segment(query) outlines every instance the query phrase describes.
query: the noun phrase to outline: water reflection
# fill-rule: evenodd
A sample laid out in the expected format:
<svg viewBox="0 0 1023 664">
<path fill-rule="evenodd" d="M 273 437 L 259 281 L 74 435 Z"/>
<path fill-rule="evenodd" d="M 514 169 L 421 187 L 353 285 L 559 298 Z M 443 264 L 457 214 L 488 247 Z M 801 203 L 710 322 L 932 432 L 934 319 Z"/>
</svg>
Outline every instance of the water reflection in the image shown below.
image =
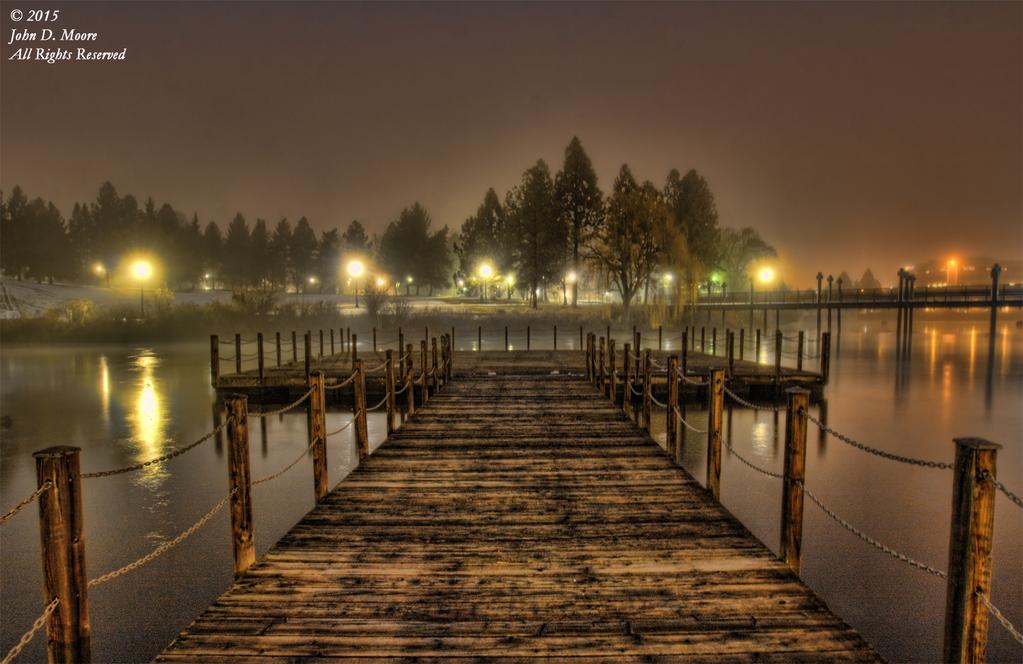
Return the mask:
<svg viewBox="0 0 1023 664">
<path fill-rule="evenodd" d="M 100 375 L 100 382 L 99 387 L 101 402 L 101 407 L 104 423 L 109 425 L 110 421 L 110 374 L 107 357 L 106 355 L 101 355 L 99 359 Z"/>
<path fill-rule="evenodd" d="M 160 364 L 159 358 L 153 353 L 147 350 L 131 358 L 131 368 L 136 374 L 134 407 L 128 418 L 132 436 L 131 443 L 135 446 L 134 455 L 137 462 L 144 461 L 160 455 L 165 451 L 167 416 L 164 405 L 165 396 L 162 391 L 156 374 Z M 145 477 L 152 480 L 165 475 L 160 463 L 145 467 L 143 471 Z"/>
</svg>

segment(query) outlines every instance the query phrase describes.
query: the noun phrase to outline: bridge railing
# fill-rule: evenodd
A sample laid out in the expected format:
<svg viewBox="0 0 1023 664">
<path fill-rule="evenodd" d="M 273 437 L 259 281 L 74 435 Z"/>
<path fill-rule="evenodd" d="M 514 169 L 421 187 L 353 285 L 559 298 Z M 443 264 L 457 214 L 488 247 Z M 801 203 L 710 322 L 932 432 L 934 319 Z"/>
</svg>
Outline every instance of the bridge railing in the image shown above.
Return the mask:
<svg viewBox="0 0 1023 664">
<path fill-rule="evenodd" d="M 437 337 L 431 339 L 432 356 L 427 354 L 427 342 L 422 341 L 418 376 L 411 343 L 401 357 L 389 349 L 383 362 L 367 367 L 362 359 L 354 358 L 351 372 L 345 379 L 328 386 L 321 371 L 310 372 L 307 391 L 284 407 L 258 413 L 249 411 L 245 395 L 227 395 L 223 401 L 228 417 L 195 441 L 153 459 L 125 467 L 81 473 L 81 450 L 77 447 L 52 447 L 36 452 L 37 489 L 0 517 L 0 527 L 34 502 L 38 503 L 45 605 L 43 611 L 0 663 L 10 664 L 41 629 L 46 629 L 48 662 L 65 664 L 91 661 L 90 590 L 147 565 L 197 532 L 225 508 L 229 508 L 235 573 L 242 574 L 256 561 L 252 511 L 252 489 L 281 477 L 310 455 L 312 460 L 315 499 L 319 503 L 328 493 L 327 439 L 353 427 L 359 464 L 370 455 L 367 414 L 385 408 L 388 437 L 398 429 L 395 420 L 399 411 L 398 396 L 405 394 L 405 418 L 413 417 L 415 410 L 415 384 L 420 383 L 422 403 L 446 385 L 452 376 L 452 355 L 449 337 L 442 334 L 439 350 Z M 86 481 L 135 472 L 183 455 L 226 431 L 228 493 L 186 530 L 134 561 L 91 579 L 87 579 L 83 505 Z M 305 404 L 310 424 L 308 445 L 297 458 L 273 473 L 255 480 L 251 479 L 248 428 L 250 419 L 278 416 L 295 410 Z M 350 387 L 354 395 L 352 417 L 336 431 L 326 432 L 327 392 Z M 373 406 L 366 403 L 365 375 L 383 371 L 385 378 L 385 397 Z M 236 335 L 236 350 L 243 343 Z"/>
<path fill-rule="evenodd" d="M 801 388 L 788 388 L 786 405 L 757 404 L 742 397 L 729 387 L 725 368 L 711 368 L 702 377 L 689 373 L 678 355 L 670 355 L 662 365 L 652 358 L 650 350 L 634 354 L 630 343 L 624 346 L 623 373 L 617 372 L 614 345 L 590 333 L 587 342 L 587 375 L 595 388 L 649 433 L 654 405 L 664 409 L 667 453 L 681 466 L 685 438 L 681 427 L 706 437 L 707 486 L 716 500 L 720 501 L 722 445 L 743 464 L 764 476 L 782 481 L 780 557 L 798 576 L 801 562 L 804 496 L 835 522 L 871 546 L 900 561 L 947 582 L 943 656 L 945 662 L 983 662 L 985 657 L 989 615 L 994 617 L 1018 643 L 1023 644 L 1023 635 L 990 600 L 995 499 L 1000 492 L 1016 508 L 1023 508 L 1023 499 L 996 478 L 996 458 L 1001 445 L 977 438 L 954 438 L 955 457 L 953 462 L 918 459 L 864 444 L 838 431 L 809 412 L 809 392 Z M 807 486 L 805 461 L 808 422 L 855 449 L 886 460 L 934 470 L 951 471 L 953 495 L 947 572 L 894 550 L 841 517 Z M 785 412 L 784 470 L 780 474 L 761 467 L 739 454 L 723 436 L 723 414 L 725 397 L 748 408 Z M 688 383 L 707 393 L 708 425 L 704 430 L 685 420 L 681 385 Z M 654 398 L 653 387 L 655 368 L 663 371 L 667 387 L 665 403 Z M 624 382 L 619 400 L 617 385 Z"/>
</svg>

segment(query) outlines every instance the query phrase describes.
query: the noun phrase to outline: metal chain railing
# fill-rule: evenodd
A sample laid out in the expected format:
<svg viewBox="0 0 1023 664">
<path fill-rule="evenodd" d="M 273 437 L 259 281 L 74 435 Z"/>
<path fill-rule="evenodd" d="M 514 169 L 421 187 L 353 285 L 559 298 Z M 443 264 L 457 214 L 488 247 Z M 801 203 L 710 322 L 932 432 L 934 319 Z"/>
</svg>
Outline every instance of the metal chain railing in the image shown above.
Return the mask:
<svg viewBox="0 0 1023 664">
<path fill-rule="evenodd" d="M 697 380 L 692 379 L 685 375 L 683 371 L 679 367 L 676 371 L 679 378 L 685 383 L 693 385 L 703 385 L 707 384 L 703 381 Z"/>
<path fill-rule="evenodd" d="M 1018 507 L 1023 508 L 1023 501 L 1018 495 L 1011 491 L 1002 483 L 991 477 L 989 471 L 985 470 L 982 473 L 984 479 L 988 480 L 1012 502 Z"/>
<path fill-rule="evenodd" d="M 319 440 L 319 437 L 314 437 L 313 441 L 309 444 L 295 460 L 280 470 L 272 474 L 256 480 L 252 481 L 252 486 L 256 486 L 263 483 L 269 482 L 281 476 L 290 470 L 300 462 Z"/>
<path fill-rule="evenodd" d="M 683 425 L 687 428 L 695 433 L 700 434 L 706 434 L 708 430 L 703 430 L 693 426 L 682 416 L 681 411 L 678 406 L 674 406 L 674 410 L 677 416 Z"/>
<path fill-rule="evenodd" d="M 156 458 L 130 466 L 110 470 L 85 473 L 81 475 L 84 479 L 104 477 L 136 471 L 147 467 L 176 457 L 182 455 L 214 437 L 217 436 L 232 419 L 232 417 L 228 417 L 227 419 L 211 431 L 205 434 L 199 439 L 188 445 Z"/>
<path fill-rule="evenodd" d="M 833 436 L 844 443 L 868 453 L 891 460 L 908 464 L 931 468 L 951 470 L 954 466 L 950 463 L 925 460 L 890 453 L 861 443 L 831 428 L 808 412 L 805 414 L 809 420 L 815 424 L 823 431 Z"/>
<path fill-rule="evenodd" d="M 339 434 L 347 429 L 355 422 L 357 418 L 360 413 L 356 413 L 349 421 L 340 428 L 334 431 L 325 434 L 326 438 Z"/>
<path fill-rule="evenodd" d="M 734 450 L 730 439 L 726 441 L 726 447 L 730 453 L 736 457 L 741 462 L 755 471 L 769 477 L 777 479 L 782 479 L 784 475 L 767 470 L 756 465 Z"/>
<path fill-rule="evenodd" d="M 4 657 L 0 664 L 8 664 L 14 660 L 20 653 L 25 646 L 31 641 L 34 636 L 46 623 L 49 617 L 56 608 L 60 599 L 55 597 L 45 608 L 42 613 L 33 623 L 30 629 L 22 635 L 18 642 Z"/>
<path fill-rule="evenodd" d="M 279 409 L 269 411 L 254 413 L 248 413 L 255 418 L 266 418 L 285 413 L 299 406 L 307 399 L 311 396 L 315 388 L 313 387 L 295 401 Z"/>
<path fill-rule="evenodd" d="M 389 395 L 385 395 L 382 400 L 375 405 L 367 408 L 367 412 L 371 412 L 375 411 L 379 409 L 388 401 Z"/>
<path fill-rule="evenodd" d="M 37 490 L 20 502 L 7 512 L 0 516 L 0 524 L 2 524 L 11 518 L 24 508 L 36 500 L 41 494 L 52 486 L 51 481 L 46 481 L 36 489 Z"/>
<path fill-rule="evenodd" d="M 988 597 L 976 589 L 975 593 L 980 600 L 984 603 L 990 613 L 1010 634 L 1017 643 L 1023 644 L 1023 635 L 1002 613 L 996 606 L 992 604 Z"/>
<path fill-rule="evenodd" d="M 148 554 L 122 567 L 87 582 L 87 587 L 91 588 L 102 584 L 145 565 L 188 538 L 215 516 L 227 503 L 230 498 L 238 490 L 234 489 L 217 503 L 213 508 L 200 518 L 197 522 L 173 539 L 160 545 Z"/>
<path fill-rule="evenodd" d="M 725 392 L 734 400 L 744 406 L 757 410 L 769 410 L 779 412 L 785 410 L 785 406 L 781 406 L 768 404 L 757 404 L 749 401 L 739 396 L 725 385 L 723 387 Z"/>
<path fill-rule="evenodd" d="M 329 386 L 325 386 L 325 390 L 333 390 L 340 389 L 346 386 L 352 382 L 355 378 L 357 374 L 354 371 L 345 381 Z"/>
<path fill-rule="evenodd" d="M 866 534 L 839 516 L 822 502 L 804 483 L 800 482 L 807 497 L 827 515 L 847 530 L 865 542 L 889 555 L 894 558 L 939 578 L 946 579 L 946 573 L 914 559 L 891 548 Z"/>
</svg>

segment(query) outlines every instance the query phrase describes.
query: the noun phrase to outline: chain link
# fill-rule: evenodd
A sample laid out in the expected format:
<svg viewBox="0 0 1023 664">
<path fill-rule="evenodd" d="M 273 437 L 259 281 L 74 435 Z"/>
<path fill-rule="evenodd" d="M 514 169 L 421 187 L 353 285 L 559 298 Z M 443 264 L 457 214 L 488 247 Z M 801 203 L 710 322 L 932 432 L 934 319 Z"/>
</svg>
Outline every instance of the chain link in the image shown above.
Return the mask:
<svg viewBox="0 0 1023 664">
<path fill-rule="evenodd" d="M 359 414 L 360 413 L 356 413 L 347 423 L 340 428 L 332 432 L 325 434 L 325 437 L 329 438 L 342 432 L 349 428 L 356 420 Z"/>
<path fill-rule="evenodd" d="M 873 455 L 899 462 L 914 465 L 931 468 L 942 469 L 953 469 L 953 464 L 948 463 L 917 459 L 887 452 L 861 443 L 832 429 L 808 412 L 806 412 L 806 417 L 823 431 L 835 437 L 839 440 L 851 446 Z"/>
<path fill-rule="evenodd" d="M 725 392 L 734 400 L 744 406 L 757 410 L 769 410 L 779 412 L 786 410 L 784 406 L 771 405 L 767 404 L 757 404 L 746 400 L 739 396 L 725 385 L 723 387 Z"/>
<path fill-rule="evenodd" d="M 681 380 L 685 383 L 693 385 L 703 385 L 707 384 L 704 381 L 696 380 L 690 378 L 686 376 L 680 368 L 676 370 L 677 374 Z"/>
<path fill-rule="evenodd" d="M 683 425 L 687 428 L 695 433 L 700 434 L 706 434 L 708 430 L 702 430 L 695 427 L 689 423 L 687 421 L 682 415 L 680 410 L 677 405 L 674 408 L 676 414 Z"/>
<path fill-rule="evenodd" d="M 281 476 L 287 472 L 300 462 L 319 440 L 319 438 L 315 437 L 312 442 L 308 445 L 296 459 L 280 470 L 268 476 L 259 479 L 252 482 L 252 486 L 254 486 L 271 481 Z"/>
<path fill-rule="evenodd" d="M 345 381 L 332 385 L 324 387 L 327 390 L 333 390 L 340 389 L 346 386 L 354 380 L 357 374 L 356 372 L 353 372 Z"/>
<path fill-rule="evenodd" d="M 315 389 L 315 387 L 312 387 L 303 395 L 295 401 L 288 405 L 276 410 L 256 413 L 249 413 L 256 418 L 266 418 L 285 413 L 297 407 L 310 397 Z"/>
<path fill-rule="evenodd" d="M 8 664 L 14 660 L 20 653 L 25 646 L 31 641 L 34 636 L 45 624 L 48 618 L 56 608 L 60 599 L 55 597 L 45 608 L 41 615 L 34 621 L 31 627 L 27 632 L 23 634 L 19 641 L 6 655 L 0 663 L 1 664 Z"/>
<path fill-rule="evenodd" d="M 176 457 L 182 455 L 206 441 L 218 435 L 233 418 L 233 416 L 231 416 L 215 428 L 191 444 L 159 457 L 131 466 L 103 471 L 99 471 L 81 474 L 84 479 L 104 477 L 140 470 L 147 467 Z"/>
<path fill-rule="evenodd" d="M 946 573 L 914 559 L 902 553 L 898 552 L 884 544 L 867 535 L 840 517 L 836 513 L 821 502 L 801 481 L 797 483 L 803 487 L 805 493 L 817 507 L 847 530 L 862 540 L 896 559 L 939 578 L 946 579 Z"/>
<path fill-rule="evenodd" d="M 757 472 L 772 478 L 778 479 L 782 479 L 784 475 L 767 470 L 756 465 L 735 451 L 730 440 L 726 440 L 726 447 L 730 453 L 736 457 L 741 462 L 750 468 Z"/>
<path fill-rule="evenodd" d="M 52 486 L 51 482 L 47 480 L 29 496 L 23 500 L 10 510 L 1 516 L 0 517 L 0 524 L 2 524 L 15 515 L 25 507 L 35 501 L 41 494 Z"/>
<path fill-rule="evenodd" d="M 984 479 L 990 480 L 994 486 L 1004 494 L 1018 507 L 1023 508 L 1023 500 L 1016 494 L 1011 491 L 1003 484 L 990 476 L 990 472 L 984 469 L 983 474 Z"/>
<path fill-rule="evenodd" d="M 173 539 L 160 545 L 148 554 L 118 569 L 91 580 L 87 584 L 88 589 L 97 586 L 138 568 L 150 562 L 186 539 L 209 521 L 224 507 L 238 489 L 234 489 L 193 525 Z"/>
<path fill-rule="evenodd" d="M 1017 643 L 1023 644 L 1023 633 L 1016 629 L 1013 625 L 989 599 L 979 589 L 974 592 L 985 605 L 989 611 L 996 619 L 1010 634 Z"/>
</svg>

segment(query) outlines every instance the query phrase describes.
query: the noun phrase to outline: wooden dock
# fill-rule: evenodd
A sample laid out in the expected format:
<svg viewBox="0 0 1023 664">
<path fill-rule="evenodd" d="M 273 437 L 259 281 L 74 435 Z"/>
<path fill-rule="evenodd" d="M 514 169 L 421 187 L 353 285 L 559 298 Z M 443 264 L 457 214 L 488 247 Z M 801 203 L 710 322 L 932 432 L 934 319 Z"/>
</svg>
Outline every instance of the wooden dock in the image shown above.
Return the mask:
<svg viewBox="0 0 1023 664">
<path fill-rule="evenodd" d="M 579 377 L 467 374 L 440 391 L 239 579 L 158 657 L 159 662 L 280 662 L 383 658 L 424 660 L 479 657 L 786 662 L 879 661 L 877 654 L 703 488 L 589 384 Z M 466 367 L 466 352 L 455 359 Z"/>
</svg>

